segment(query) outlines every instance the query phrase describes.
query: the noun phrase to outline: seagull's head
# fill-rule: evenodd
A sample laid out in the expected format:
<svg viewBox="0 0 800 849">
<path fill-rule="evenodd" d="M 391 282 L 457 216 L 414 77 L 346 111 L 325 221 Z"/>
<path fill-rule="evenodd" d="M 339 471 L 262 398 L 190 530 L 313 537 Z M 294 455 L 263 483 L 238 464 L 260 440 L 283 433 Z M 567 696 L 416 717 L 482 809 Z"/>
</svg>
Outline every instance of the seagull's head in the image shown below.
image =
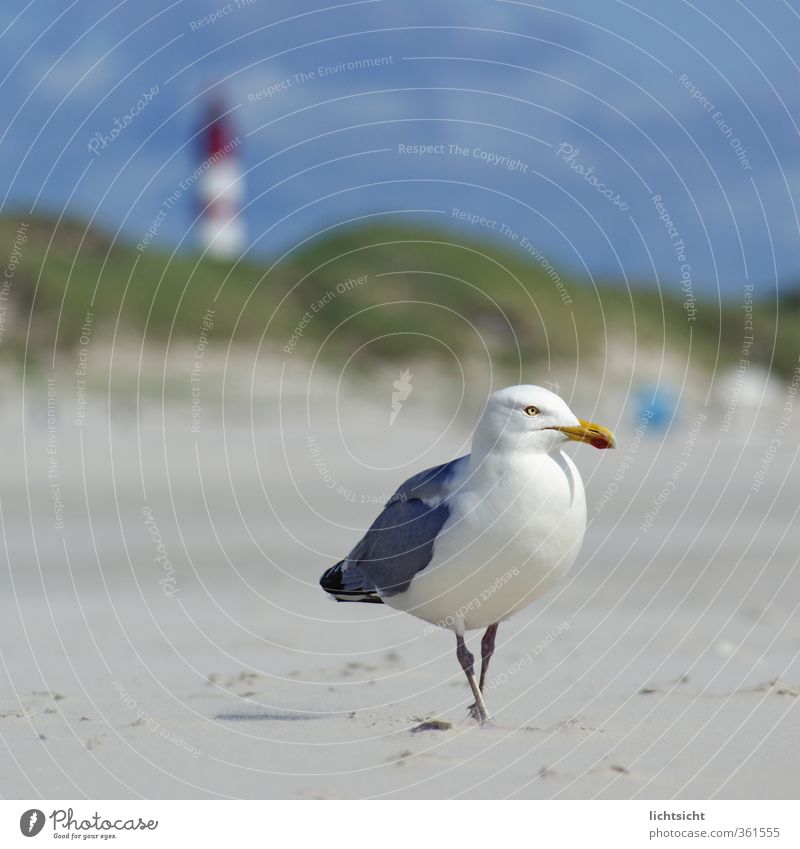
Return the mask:
<svg viewBox="0 0 800 849">
<path fill-rule="evenodd" d="M 505 388 L 490 395 L 473 440 L 480 442 L 479 450 L 489 451 L 497 449 L 551 452 L 558 449 L 570 440 L 585 442 L 601 449 L 616 447 L 614 437 L 610 430 L 600 425 L 577 418 L 563 399 L 551 391 L 536 385 L 520 385 Z"/>
</svg>

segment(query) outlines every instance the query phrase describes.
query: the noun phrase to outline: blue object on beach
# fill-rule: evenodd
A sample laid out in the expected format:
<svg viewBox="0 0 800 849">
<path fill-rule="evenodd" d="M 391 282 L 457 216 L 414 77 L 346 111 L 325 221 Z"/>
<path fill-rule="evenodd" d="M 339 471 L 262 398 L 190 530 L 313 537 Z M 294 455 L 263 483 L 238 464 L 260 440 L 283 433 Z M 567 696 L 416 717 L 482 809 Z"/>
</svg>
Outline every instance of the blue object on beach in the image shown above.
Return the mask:
<svg viewBox="0 0 800 849">
<path fill-rule="evenodd" d="M 666 430 L 673 419 L 678 405 L 678 398 L 672 390 L 662 384 L 643 387 L 634 394 L 635 406 L 635 419 L 637 423 L 643 418 L 647 418 L 649 429 L 660 431 Z"/>
</svg>

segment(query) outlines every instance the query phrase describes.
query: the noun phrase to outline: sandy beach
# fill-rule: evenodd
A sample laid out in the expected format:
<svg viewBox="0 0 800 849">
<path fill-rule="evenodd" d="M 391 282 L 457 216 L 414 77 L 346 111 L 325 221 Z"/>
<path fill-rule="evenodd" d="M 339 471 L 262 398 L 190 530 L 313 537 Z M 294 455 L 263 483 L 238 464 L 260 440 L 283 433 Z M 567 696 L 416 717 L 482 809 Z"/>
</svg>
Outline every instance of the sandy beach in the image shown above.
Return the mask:
<svg viewBox="0 0 800 849">
<path fill-rule="evenodd" d="M 335 605 L 317 588 L 318 575 L 347 551 L 400 481 L 415 471 L 464 453 L 478 407 L 421 387 L 390 428 L 388 392 L 321 379 L 312 392 L 271 389 L 222 407 L 209 382 L 196 433 L 188 402 L 125 398 L 90 395 L 84 423 L 75 425 L 74 389 L 65 377 L 47 408 L 47 383 L 31 383 L 0 411 L 5 449 L 0 490 L 3 535 L 0 603 L 3 653 L 0 726 L 5 755 L 0 762 L 0 794 L 7 798 L 797 798 L 800 788 L 796 743 L 800 724 L 800 574 L 797 569 L 798 433 L 783 433 L 777 451 L 769 454 L 779 413 L 770 411 L 726 434 L 714 414 L 699 422 L 690 402 L 670 432 L 636 435 L 632 419 L 614 419 L 613 398 L 597 418 L 617 430 L 617 452 L 570 447 L 586 481 L 590 528 L 576 568 L 558 589 L 500 628 L 487 699 L 497 722 L 481 728 L 465 719 L 470 692 L 455 660 L 453 635 L 378 605 Z M 251 377 L 242 374 L 238 384 L 243 399 Z"/>
</svg>

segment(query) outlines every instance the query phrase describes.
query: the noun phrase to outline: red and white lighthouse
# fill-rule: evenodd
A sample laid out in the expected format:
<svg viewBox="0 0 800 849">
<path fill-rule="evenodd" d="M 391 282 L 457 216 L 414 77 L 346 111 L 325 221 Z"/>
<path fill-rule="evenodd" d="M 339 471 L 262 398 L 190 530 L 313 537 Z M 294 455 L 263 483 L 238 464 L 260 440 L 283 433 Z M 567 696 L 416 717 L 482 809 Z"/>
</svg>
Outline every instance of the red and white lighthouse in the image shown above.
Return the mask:
<svg viewBox="0 0 800 849">
<path fill-rule="evenodd" d="M 201 211 L 200 237 L 203 248 L 210 254 L 220 259 L 230 259 L 239 256 L 245 243 L 244 217 L 240 214 L 244 191 L 243 178 L 238 157 L 239 138 L 234 134 L 231 120 L 225 113 L 224 104 L 216 98 L 210 105 L 203 125 L 202 142 L 203 159 L 201 164 L 202 172 L 198 182 L 198 192 Z"/>
</svg>

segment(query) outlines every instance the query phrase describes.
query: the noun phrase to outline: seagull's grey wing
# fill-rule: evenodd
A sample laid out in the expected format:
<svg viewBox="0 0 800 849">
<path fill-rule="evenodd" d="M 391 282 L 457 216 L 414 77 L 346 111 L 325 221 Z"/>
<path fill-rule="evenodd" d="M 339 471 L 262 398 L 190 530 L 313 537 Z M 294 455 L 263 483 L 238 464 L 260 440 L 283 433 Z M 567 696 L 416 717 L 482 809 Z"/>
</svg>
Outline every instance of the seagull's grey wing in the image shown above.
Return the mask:
<svg viewBox="0 0 800 849">
<path fill-rule="evenodd" d="M 419 473 L 401 485 L 372 525 L 346 558 L 323 575 L 320 585 L 339 600 L 378 601 L 374 596 L 391 596 L 405 591 L 416 574 L 430 564 L 435 539 L 449 516 L 450 510 L 447 499 L 462 478 L 468 458 L 463 457 Z"/>
<path fill-rule="evenodd" d="M 469 454 L 420 472 L 405 481 L 398 489 L 392 497 L 391 501 L 407 501 L 413 499 L 419 499 L 434 506 L 449 497 L 465 477 L 469 461 Z"/>
</svg>

